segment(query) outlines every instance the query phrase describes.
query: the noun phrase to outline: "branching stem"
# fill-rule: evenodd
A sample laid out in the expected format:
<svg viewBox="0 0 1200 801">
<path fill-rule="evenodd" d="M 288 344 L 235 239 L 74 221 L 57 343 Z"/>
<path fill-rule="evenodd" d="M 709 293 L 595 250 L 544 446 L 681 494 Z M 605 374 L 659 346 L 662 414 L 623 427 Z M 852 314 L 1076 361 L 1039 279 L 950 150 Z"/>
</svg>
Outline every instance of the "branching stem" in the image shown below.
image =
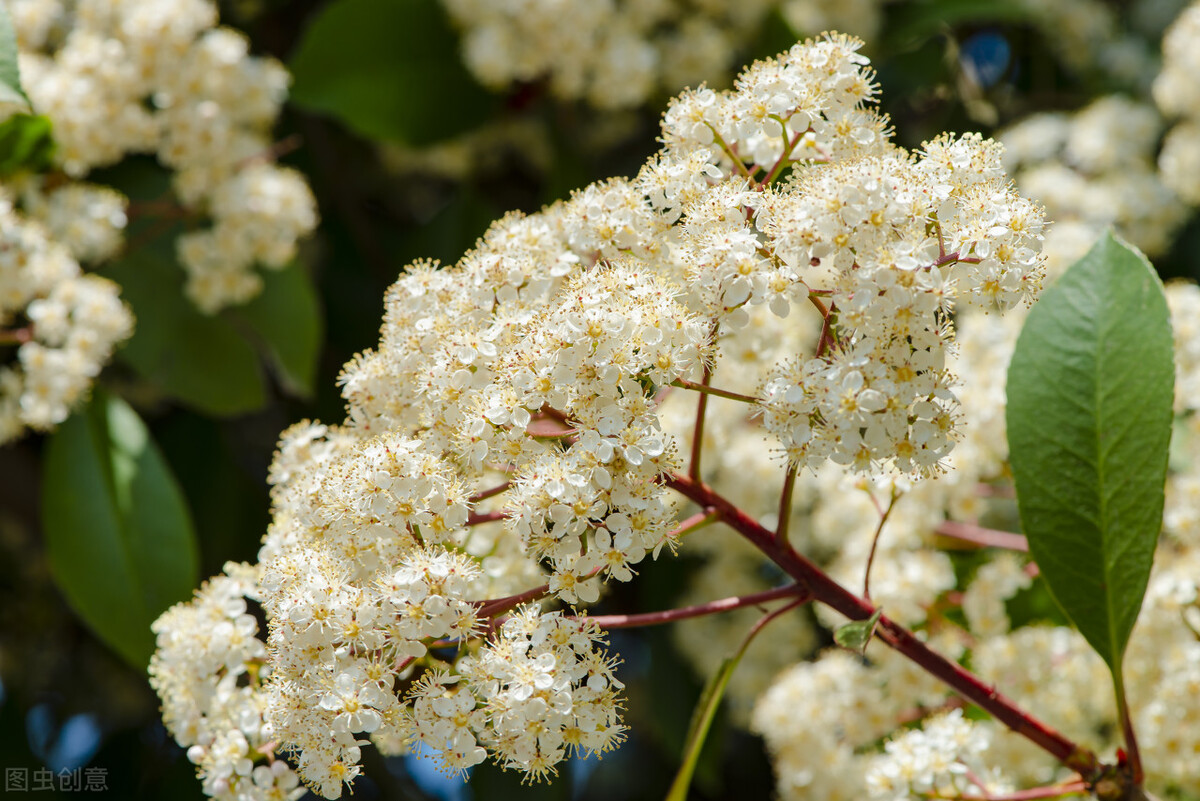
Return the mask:
<svg viewBox="0 0 1200 801">
<path fill-rule="evenodd" d="M 992 547 L 1023 552 L 1028 552 L 1028 541 L 1023 535 L 986 528 L 973 524 L 947 520 L 940 524 L 935 530 L 936 534 L 971 543 L 980 547 Z"/>
<path fill-rule="evenodd" d="M 468 516 L 466 524 L 468 527 L 490 522 L 502 521 L 508 517 L 508 513 L 504 511 L 478 512 L 472 511 Z"/>
<path fill-rule="evenodd" d="M 662 624 L 685 619 L 724 612 L 747 606 L 755 606 L 781 598 L 798 596 L 797 601 L 804 602 L 810 597 L 808 592 L 801 584 L 792 584 L 787 586 L 748 595 L 725 598 L 693 606 L 639 614 L 595 616 L 589 618 L 604 629 L 642 627 Z"/>
<path fill-rule="evenodd" d="M 477 602 L 478 606 L 476 616 L 482 618 L 490 618 L 504 613 L 523 603 L 541 599 L 547 595 L 550 591 L 548 583 L 523 592 L 493 600 Z"/>
<path fill-rule="evenodd" d="M 1094 753 L 1064 736 L 1020 708 L 1012 701 L 959 665 L 934 652 L 912 633 L 886 616 L 881 616 L 876 627 L 876 636 L 886 644 L 984 710 L 1010 729 L 1023 736 L 1089 781 L 1099 776 L 1102 766 Z M 666 484 L 702 507 L 718 510 L 722 520 L 752 544 L 811 593 L 813 599 L 830 607 L 852 620 L 867 620 L 875 610 L 871 604 L 844 588 L 809 560 L 775 538 L 774 534 L 707 485 L 679 474 L 666 478 Z"/>
<path fill-rule="evenodd" d="M 486 499 L 493 497 L 502 493 L 509 489 L 512 485 L 512 481 L 506 481 L 499 485 L 480 492 L 473 495 L 468 499 L 468 503 L 473 505 Z"/>
<path fill-rule="evenodd" d="M 772 183 L 786 165 L 791 154 L 796 146 L 804 135 L 811 131 L 811 127 L 807 128 L 803 131 L 796 132 L 790 140 L 786 140 L 786 126 L 784 126 L 784 136 L 785 146 L 783 152 L 767 174 L 758 185 L 757 188 L 760 192 Z"/>
<path fill-rule="evenodd" d="M 23 344 L 30 341 L 33 337 L 32 326 L 25 326 L 20 328 L 4 330 L 0 330 L 0 345 L 15 344 Z"/>
</svg>

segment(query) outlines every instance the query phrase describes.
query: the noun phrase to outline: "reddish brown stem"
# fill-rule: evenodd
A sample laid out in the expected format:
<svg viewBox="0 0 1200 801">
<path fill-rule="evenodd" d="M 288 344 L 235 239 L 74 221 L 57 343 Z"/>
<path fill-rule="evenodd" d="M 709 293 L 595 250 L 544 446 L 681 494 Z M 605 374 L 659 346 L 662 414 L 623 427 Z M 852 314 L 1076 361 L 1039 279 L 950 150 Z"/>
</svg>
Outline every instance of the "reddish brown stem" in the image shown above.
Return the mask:
<svg viewBox="0 0 1200 801">
<path fill-rule="evenodd" d="M 795 147 L 803 136 L 811 130 L 811 127 L 803 131 L 796 132 L 791 139 L 786 145 L 783 152 L 779 158 L 756 188 L 757 190 L 761 191 L 771 184 L 781 171 L 787 162 Z"/>
<path fill-rule="evenodd" d="M 704 509 L 681 522 L 676 528 L 664 535 L 659 545 L 669 540 L 676 539 L 689 532 L 704 527 L 717 518 L 715 511 L 710 509 Z"/>
<path fill-rule="evenodd" d="M 952 253 L 942 255 L 937 261 L 933 263 L 932 267 L 940 267 L 955 262 L 971 264 L 977 264 L 981 262 L 981 259 L 976 257 L 960 257 L 959 250 Z"/>
<path fill-rule="evenodd" d="M 523 603 L 538 600 L 549 593 L 549 585 L 545 584 L 538 587 L 516 594 L 492 600 L 478 602 L 477 617 L 488 618 L 505 613 Z"/>
<path fill-rule="evenodd" d="M 0 330 L 0 345 L 7 344 L 23 344 L 30 341 L 33 337 L 32 326 L 25 326 L 20 328 L 7 330 Z"/>
<path fill-rule="evenodd" d="M 283 156 L 299 149 L 303 143 L 303 139 L 299 134 L 293 133 L 259 152 L 246 157 L 237 162 L 236 168 L 241 169 L 257 162 L 274 162 Z"/>
<path fill-rule="evenodd" d="M 832 319 L 835 313 L 836 309 L 832 302 L 828 308 L 816 295 L 810 293 L 808 297 L 810 301 L 824 318 L 815 355 L 819 358 L 826 354 L 835 341 L 832 329 Z"/>
<path fill-rule="evenodd" d="M 976 494 L 981 497 L 992 497 L 1006 499 L 1015 499 L 1016 496 L 1015 489 L 1012 485 L 998 484 L 994 484 L 983 482 L 976 484 Z"/>
<path fill-rule="evenodd" d="M 663 624 L 675 621 L 723 612 L 747 606 L 751 606 L 786 597 L 801 596 L 798 600 L 803 601 L 808 599 L 807 590 L 799 583 L 754 594 L 726 598 L 694 606 L 641 614 L 596 616 L 588 618 L 605 629 L 639 627 Z"/>
<path fill-rule="evenodd" d="M 468 499 L 468 503 L 473 505 L 481 501 L 498 495 L 504 492 L 512 486 L 512 481 L 507 481 L 499 485 L 480 492 L 473 495 Z"/>
<path fill-rule="evenodd" d="M 1026 738 L 1086 778 L 1097 776 L 1101 767 L 1095 754 L 1072 741 L 1018 707 L 1009 699 L 965 669 L 933 651 L 912 633 L 885 616 L 880 616 L 875 635 L 886 644 L 984 710 L 1010 729 Z M 844 588 L 813 563 L 779 540 L 747 514 L 706 485 L 679 474 L 672 474 L 665 483 L 699 505 L 717 510 L 723 521 L 755 546 L 810 593 L 814 600 L 825 604 L 852 620 L 867 620 L 875 611 L 872 605 Z"/>
<path fill-rule="evenodd" d="M 992 547 L 1023 552 L 1028 552 L 1028 541 L 1023 535 L 990 529 L 971 524 L 948 520 L 940 524 L 935 530 L 937 534 L 977 545 L 981 547 Z"/>
<path fill-rule="evenodd" d="M 1062 784 L 1030 788 L 1009 793 L 993 794 L 985 792 L 979 795 L 944 796 L 926 792 L 922 797 L 936 801 L 1036 801 L 1036 799 L 1055 798 L 1063 795 L 1082 794 L 1089 792 L 1088 784 L 1081 779 Z"/>
<path fill-rule="evenodd" d="M 493 511 L 491 512 L 471 512 L 468 517 L 466 525 L 471 526 L 503 520 L 508 517 L 508 513 L 504 511 Z"/>
</svg>

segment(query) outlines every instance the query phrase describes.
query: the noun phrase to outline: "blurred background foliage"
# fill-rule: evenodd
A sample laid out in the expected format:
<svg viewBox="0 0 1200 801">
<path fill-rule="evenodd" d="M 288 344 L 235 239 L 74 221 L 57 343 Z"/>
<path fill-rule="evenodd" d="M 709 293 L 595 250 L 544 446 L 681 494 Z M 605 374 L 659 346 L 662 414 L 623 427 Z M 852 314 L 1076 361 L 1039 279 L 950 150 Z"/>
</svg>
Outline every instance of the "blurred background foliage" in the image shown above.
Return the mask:
<svg viewBox="0 0 1200 801">
<path fill-rule="evenodd" d="M 436 0 L 226 0 L 221 20 L 248 33 L 255 53 L 275 55 L 293 71 L 292 97 L 275 132 L 282 161 L 305 173 L 318 200 L 323 224 L 291 268 L 265 274 L 266 291 L 249 304 L 206 317 L 184 298 L 171 244 L 182 221 L 155 212 L 168 177 L 150 158 L 129 158 L 94 178 L 129 194 L 131 223 L 124 254 L 100 271 L 120 284 L 137 317 L 137 331 L 105 372 L 93 401 L 52 437 L 29 436 L 0 451 L 0 768 L 102 768 L 110 798 L 202 798 L 192 767 L 164 730 L 144 672 L 131 666 L 149 655 L 148 621 L 230 560 L 253 560 L 270 515 L 265 477 L 279 431 L 300 418 L 343 419 L 336 375 L 353 353 L 376 344 L 384 291 L 410 261 L 427 257 L 453 264 L 493 220 L 512 210 L 532 211 L 598 178 L 633 174 L 654 150 L 665 93 L 634 109 L 602 110 L 553 98 L 543 85 L 527 83 L 498 94 L 477 85 L 461 62 L 458 35 Z M 899 143 L 912 148 L 941 131 L 996 130 L 1036 110 L 1077 108 L 1113 89 L 1144 92 L 1105 73 L 1063 63 L 1050 30 L 1036 24 L 1028 4 L 1001 0 L 928 0 L 885 4 L 881 35 L 867 45 Z M 427 762 L 365 754 L 366 775 L 355 784 L 355 798 L 661 799 L 675 770 L 691 710 L 703 682 L 675 651 L 665 628 L 613 633 L 628 690 L 629 741 L 602 762 L 572 762 L 554 784 L 529 787 L 489 765 L 476 769 L 469 784 L 439 781 Z M 761 741 L 717 720 L 692 790 L 696 799 L 769 798 L 774 784 Z M 170 497 L 164 508 L 131 507 L 99 503 L 72 519 L 61 496 L 113 478 L 110 451 L 141 462 Z M 176 520 L 179 541 L 144 588 L 103 559 L 104 521 L 147 539 L 163 520 Z M 686 558 L 645 564 L 642 580 L 615 588 L 602 613 L 671 607 L 697 563 Z M 45 144 L 44 121 L 0 128 L 0 172 L 37 160 Z M 78 616 L 71 609 L 88 607 L 87 576 L 122 585 L 146 609 Z M 804 35 L 774 13 L 735 63 L 776 54 Z M 1200 230 L 1193 221 L 1157 265 L 1164 276 L 1193 275 Z M 1025 593 L 1015 603 L 1031 618 L 1055 615 L 1046 597 Z M 1124 23 L 1139 15 L 1138 2 L 1112 2 L 1108 8 Z M 1161 27 L 1142 25 L 1148 49 L 1156 49 Z"/>
</svg>

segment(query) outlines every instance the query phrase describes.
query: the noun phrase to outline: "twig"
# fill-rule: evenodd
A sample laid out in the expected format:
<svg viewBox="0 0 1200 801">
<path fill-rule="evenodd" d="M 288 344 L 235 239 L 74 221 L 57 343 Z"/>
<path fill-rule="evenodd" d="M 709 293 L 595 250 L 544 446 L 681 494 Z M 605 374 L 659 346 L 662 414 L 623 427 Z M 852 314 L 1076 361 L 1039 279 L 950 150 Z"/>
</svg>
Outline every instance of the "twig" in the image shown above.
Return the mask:
<svg viewBox="0 0 1200 801">
<path fill-rule="evenodd" d="M 941 523 L 935 530 L 936 534 L 971 543 L 981 547 L 992 547 L 1023 552 L 1028 552 L 1028 541 L 1023 535 L 990 529 L 973 524 L 948 520 Z"/>
<path fill-rule="evenodd" d="M 1034 801 L 1038 799 L 1053 798 L 1065 795 L 1084 794 L 1089 792 L 1088 784 L 1083 779 L 1079 779 L 1061 784 L 1038 787 L 1008 793 L 994 794 L 986 792 L 980 795 L 943 795 L 927 792 L 920 795 L 933 801 Z"/>
<path fill-rule="evenodd" d="M 800 583 L 744 596 L 735 596 L 693 606 L 640 614 L 595 616 L 587 618 L 605 629 L 638 627 L 664 624 L 679 620 L 719 613 L 747 606 L 757 605 L 784 597 L 797 596 L 796 602 L 801 603 L 807 601 L 809 597 L 808 591 Z"/>
<path fill-rule="evenodd" d="M 504 492 L 512 486 L 512 481 L 506 481 L 499 485 L 472 495 L 467 502 L 473 505 L 481 501 L 498 495 Z"/>
<path fill-rule="evenodd" d="M 771 184 L 781 171 L 786 164 L 790 155 L 802 137 L 812 130 L 811 126 L 803 131 L 796 132 L 789 142 L 786 138 L 786 125 L 784 129 L 785 133 L 784 138 L 785 146 L 783 151 L 779 158 L 756 188 L 761 191 Z"/>
<path fill-rule="evenodd" d="M 32 326 L 28 325 L 20 328 L 4 330 L 0 330 L 0 345 L 7 344 L 23 344 L 32 340 L 33 336 Z"/>
<path fill-rule="evenodd" d="M 959 251 L 954 251 L 953 253 L 943 254 L 938 260 L 933 263 L 932 267 L 940 267 L 954 262 L 972 264 L 979 264 L 982 260 L 976 257 L 960 257 Z"/>
<path fill-rule="evenodd" d="M 472 511 L 468 516 L 466 524 L 468 527 L 490 522 L 500 521 L 508 518 L 508 513 L 504 511 L 480 512 L 476 512 Z"/>
<path fill-rule="evenodd" d="M 299 149 L 303 143 L 303 138 L 297 133 L 293 133 L 276 142 L 259 152 L 246 157 L 236 163 L 236 169 L 241 169 L 254 163 L 261 162 L 273 162 L 286 155 Z"/>
<path fill-rule="evenodd" d="M 1087 780 L 1100 776 L 1103 767 L 1094 753 L 1071 740 L 1023 710 L 995 689 L 956 663 L 936 653 L 909 631 L 884 615 L 878 620 L 876 637 L 975 704 L 1012 730 L 1028 739 Z M 812 594 L 813 599 L 825 604 L 852 620 L 867 620 L 874 611 L 872 605 L 844 588 L 809 560 L 775 538 L 774 534 L 708 486 L 679 473 L 665 478 L 665 483 L 699 505 L 716 509 L 724 522 L 750 542 Z"/>
<path fill-rule="evenodd" d="M 810 301 L 817 309 L 823 318 L 823 322 L 815 355 L 819 358 L 826 354 L 835 341 L 835 337 L 832 330 L 832 319 L 835 315 L 836 307 L 832 302 L 828 308 L 816 295 L 810 293 L 808 296 Z"/>
<path fill-rule="evenodd" d="M 886 509 L 881 509 L 879 522 L 875 530 L 864 573 L 864 583 L 863 598 L 869 602 L 870 598 L 869 583 L 871 570 L 883 529 L 900 495 L 894 484 L 891 490 L 890 499 Z M 873 495 L 871 500 L 875 500 Z"/>
<path fill-rule="evenodd" d="M 476 602 L 478 606 L 476 613 L 476 617 L 490 618 L 508 611 L 523 603 L 539 599 L 547 595 L 550 591 L 548 583 L 538 587 L 516 594 L 492 600 Z"/>
<path fill-rule="evenodd" d="M 715 510 L 706 509 L 691 516 L 683 521 L 674 529 L 664 535 L 658 544 L 660 545 L 669 540 L 676 539 L 705 527 L 718 519 L 719 515 Z"/>
</svg>

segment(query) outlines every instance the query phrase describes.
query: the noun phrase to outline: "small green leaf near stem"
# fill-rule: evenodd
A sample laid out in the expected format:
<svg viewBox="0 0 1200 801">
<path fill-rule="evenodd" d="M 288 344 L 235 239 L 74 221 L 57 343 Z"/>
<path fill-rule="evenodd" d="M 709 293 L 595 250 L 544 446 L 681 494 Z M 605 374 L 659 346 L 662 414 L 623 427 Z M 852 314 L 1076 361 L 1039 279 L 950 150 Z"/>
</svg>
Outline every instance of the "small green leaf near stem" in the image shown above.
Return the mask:
<svg viewBox="0 0 1200 801">
<path fill-rule="evenodd" d="M 705 740 L 730 678 L 752 641 L 771 621 L 797 606 L 807 601 L 807 597 L 800 597 L 778 609 L 764 615 L 750 630 L 736 651 L 724 660 L 708 681 L 696 706 L 685 742 L 681 764 L 664 801 L 685 801 L 694 771 Z"/>
</svg>

